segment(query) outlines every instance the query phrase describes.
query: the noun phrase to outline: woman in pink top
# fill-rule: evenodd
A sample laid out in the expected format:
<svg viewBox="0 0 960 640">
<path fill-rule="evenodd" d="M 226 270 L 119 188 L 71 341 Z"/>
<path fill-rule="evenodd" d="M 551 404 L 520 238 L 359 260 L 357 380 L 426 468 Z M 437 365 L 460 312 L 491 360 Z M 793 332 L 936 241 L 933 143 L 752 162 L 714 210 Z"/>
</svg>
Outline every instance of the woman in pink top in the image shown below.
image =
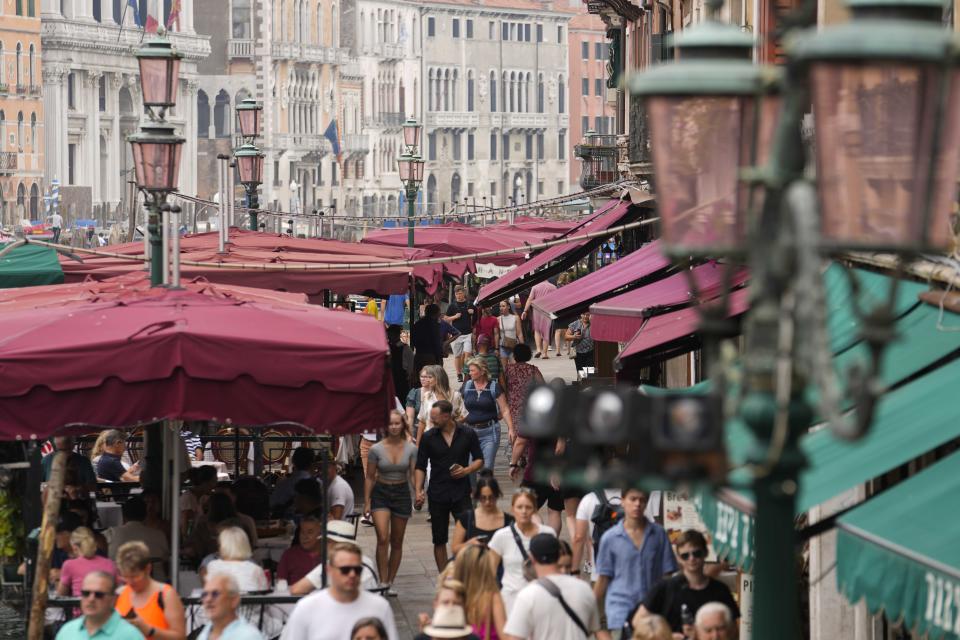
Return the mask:
<svg viewBox="0 0 960 640">
<path fill-rule="evenodd" d="M 115 580 L 119 579 L 115 564 L 108 558 L 96 555 L 97 549 L 93 532 L 88 527 L 79 527 L 70 534 L 71 558 L 64 562 L 60 575 L 60 582 L 57 588 L 58 595 L 79 597 L 82 583 L 86 575 L 93 571 L 100 571 L 113 575 Z"/>
</svg>

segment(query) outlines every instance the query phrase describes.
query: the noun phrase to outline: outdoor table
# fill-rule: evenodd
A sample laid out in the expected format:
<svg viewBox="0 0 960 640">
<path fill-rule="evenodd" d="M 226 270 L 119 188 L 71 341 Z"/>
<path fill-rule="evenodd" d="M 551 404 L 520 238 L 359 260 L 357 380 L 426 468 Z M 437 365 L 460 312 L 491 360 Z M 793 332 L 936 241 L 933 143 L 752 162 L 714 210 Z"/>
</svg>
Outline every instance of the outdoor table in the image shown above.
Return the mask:
<svg viewBox="0 0 960 640">
<path fill-rule="evenodd" d="M 96 504 L 100 526 L 105 529 L 119 526 L 123 524 L 122 517 L 122 508 L 120 504 L 116 502 L 97 501 Z"/>
<path fill-rule="evenodd" d="M 205 466 L 214 466 L 217 471 L 218 480 L 229 480 L 230 478 L 225 462 L 213 460 L 211 461 L 205 460 L 201 461 L 195 460 L 191 460 L 191 466 L 195 468 Z"/>
</svg>

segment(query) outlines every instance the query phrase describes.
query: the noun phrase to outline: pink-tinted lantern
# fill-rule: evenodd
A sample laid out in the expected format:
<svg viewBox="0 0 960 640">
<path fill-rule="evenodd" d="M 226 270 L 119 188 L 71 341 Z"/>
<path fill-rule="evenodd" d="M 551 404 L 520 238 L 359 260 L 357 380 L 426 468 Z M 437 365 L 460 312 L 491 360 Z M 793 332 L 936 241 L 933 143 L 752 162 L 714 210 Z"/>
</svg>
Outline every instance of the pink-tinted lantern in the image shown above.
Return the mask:
<svg viewBox="0 0 960 640">
<path fill-rule="evenodd" d="M 241 183 L 247 185 L 258 185 L 262 183 L 264 157 L 257 147 L 251 144 L 245 144 L 238 149 L 235 153 L 235 157 L 240 178 Z"/>
<path fill-rule="evenodd" d="M 411 155 L 416 155 L 419 145 L 421 130 L 420 124 L 414 119 L 410 117 L 402 126 L 404 143 L 407 148 L 407 152 Z"/>
<path fill-rule="evenodd" d="M 177 98 L 177 87 L 179 79 L 179 68 L 182 55 L 174 51 L 168 41 L 161 39 L 148 42 L 140 49 L 135 54 L 138 59 L 140 71 L 140 80 L 144 106 L 167 108 L 175 106 Z"/>
<path fill-rule="evenodd" d="M 243 100 L 237 105 L 236 110 L 240 134 L 243 139 L 250 140 L 260 135 L 263 107 L 262 105 L 253 99 L 248 98 Z"/>
<path fill-rule="evenodd" d="M 406 186 L 416 188 L 422 183 L 424 167 L 424 160 L 418 155 L 403 154 L 398 160 L 398 168 L 401 180 Z"/>
<path fill-rule="evenodd" d="M 141 132 L 128 137 L 132 147 L 137 186 L 145 191 L 168 192 L 177 191 L 179 171 L 184 139 L 175 135 L 173 127 L 167 125 L 143 126 Z"/>
</svg>

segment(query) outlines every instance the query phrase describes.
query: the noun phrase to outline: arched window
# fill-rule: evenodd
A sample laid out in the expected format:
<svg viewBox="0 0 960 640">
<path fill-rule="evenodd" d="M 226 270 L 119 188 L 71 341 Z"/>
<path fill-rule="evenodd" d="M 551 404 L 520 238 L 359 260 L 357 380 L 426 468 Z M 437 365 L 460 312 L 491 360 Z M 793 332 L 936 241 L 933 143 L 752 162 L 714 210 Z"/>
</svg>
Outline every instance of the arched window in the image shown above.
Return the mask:
<svg viewBox="0 0 960 640">
<path fill-rule="evenodd" d="M 460 201 L 461 183 L 461 179 L 459 173 L 455 172 L 451 178 L 451 203 L 455 204 Z"/>
<path fill-rule="evenodd" d="M 24 134 L 24 116 L 22 111 L 18 113 L 17 145 L 19 151 L 22 152 L 24 148 L 23 144 Z"/>
<path fill-rule="evenodd" d="M 39 219 L 40 215 L 40 199 L 39 188 L 35 182 L 30 189 L 30 214 L 31 220 Z"/>
<path fill-rule="evenodd" d="M 29 48 L 28 61 L 28 65 L 29 71 L 28 73 L 29 83 L 31 87 L 36 86 L 35 79 L 35 47 L 32 43 Z"/>
<path fill-rule="evenodd" d="M 490 71 L 489 78 L 490 109 L 490 113 L 496 112 L 497 108 L 497 80 L 495 71 Z"/>
<path fill-rule="evenodd" d="M 562 114 L 565 113 L 565 105 L 566 87 L 565 80 L 563 74 L 560 74 L 558 78 L 558 113 Z"/>
<path fill-rule="evenodd" d="M 17 43 L 16 51 L 15 64 L 16 84 L 18 88 L 22 86 L 21 69 L 22 47 L 22 43 Z"/>
<path fill-rule="evenodd" d="M 472 70 L 469 70 L 467 76 L 467 85 L 466 89 L 467 93 L 467 112 L 474 112 L 474 74 Z"/>
<path fill-rule="evenodd" d="M 36 113 L 31 113 L 30 130 L 31 152 L 36 154 L 37 150 L 37 117 Z"/>
<path fill-rule="evenodd" d="M 26 202 L 25 204 L 26 194 L 24 184 L 20 183 L 17 188 L 17 205 L 18 213 L 22 219 L 27 213 L 28 213 L 25 208 Z"/>
<path fill-rule="evenodd" d="M 431 174 L 428 178 L 427 183 L 426 195 L 427 199 L 427 210 L 428 214 L 432 215 L 435 213 L 437 205 L 437 182 L 435 176 Z"/>
<path fill-rule="evenodd" d="M 221 90 L 216 97 L 214 112 L 214 118 L 215 136 L 218 138 L 225 138 L 230 136 L 230 120 L 229 116 L 230 108 L 230 98 L 226 91 Z"/>
<path fill-rule="evenodd" d="M 129 91 L 126 87 L 120 88 L 118 99 L 120 115 L 134 115 L 133 101 Z M 208 118 L 209 120 L 209 113 Z"/>
<path fill-rule="evenodd" d="M 231 18 L 232 26 L 232 37 L 236 39 L 249 39 L 252 37 L 251 16 L 251 0 L 232 0 L 231 7 L 232 14 Z"/>
<path fill-rule="evenodd" d="M 450 96 L 449 111 L 456 111 L 457 109 L 458 99 L 457 101 L 459 86 L 458 88 L 459 78 L 459 74 L 457 69 L 453 69 L 451 76 Z"/>
<path fill-rule="evenodd" d="M 209 138 L 210 112 L 209 98 L 206 92 L 202 89 L 197 92 L 197 135 L 199 139 L 204 139 Z"/>
<path fill-rule="evenodd" d="M 508 72 L 504 71 L 501 77 L 501 112 L 505 113 L 508 111 L 509 95 L 510 91 L 509 84 L 509 76 Z"/>
<path fill-rule="evenodd" d="M 337 5 L 333 4 L 331 7 L 331 47 L 335 48 L 339 48 L 340 44 L 339 35 L 339 17 Z"/>
<path fill-rule="evenodd" d="M 398 112 L 402 114 L 406 114 L 405 103 L 405 88 L 401 79 L 398 89 Z"/>
<path fill-rule="evenodd" d="M 0 110 L 0 151 L 5 150 L 7 145 L 6 133 L 5 112 L 2 110 Z"/>
<path fill-rule="evenodd" d="M 544 77 L 541 72 L 538 76 L 537 93 L 537 113 L 544 113 L 545 105 L 545 94 Z"/>
<path fill-rule="evenodd" d="M 517 82 L 516 74 L 511 71 L 509 78 L 509 112 L 516 112 L 517 96 L 516 86 Z"/>
<path fill-rule="evenodd" d="M 363 12 L 361 12 L 360 21 L 360 29 L 359 44 L 360 48 L 365 49 L 366 47 L 367 36 L 366 27 L 366 14 Z"/>
</svg>

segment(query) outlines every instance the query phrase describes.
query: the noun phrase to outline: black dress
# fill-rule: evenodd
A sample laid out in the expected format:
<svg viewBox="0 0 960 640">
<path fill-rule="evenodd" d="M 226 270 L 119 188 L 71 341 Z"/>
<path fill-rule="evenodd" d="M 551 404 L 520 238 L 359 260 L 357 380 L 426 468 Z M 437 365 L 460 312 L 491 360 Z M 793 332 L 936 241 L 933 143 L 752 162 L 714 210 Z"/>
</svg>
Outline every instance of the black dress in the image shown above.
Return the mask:
<svg viewBox="0 0 960 640">
<path fill-rule="evenodd" d="M 487 530 L 477 527 L 476 522 L 475 510 L 470 510 L 464 519 L 462 523 L 465 528 L 466 532 L 465 540 L 469 540 L 479 536 L 487 536 L 487 541 L 501 527 L 491 530 Z M 504 523 L 503 527 L 510 526 L 515 520 L 512 514 L 504 513 Z"/>
</svg>

